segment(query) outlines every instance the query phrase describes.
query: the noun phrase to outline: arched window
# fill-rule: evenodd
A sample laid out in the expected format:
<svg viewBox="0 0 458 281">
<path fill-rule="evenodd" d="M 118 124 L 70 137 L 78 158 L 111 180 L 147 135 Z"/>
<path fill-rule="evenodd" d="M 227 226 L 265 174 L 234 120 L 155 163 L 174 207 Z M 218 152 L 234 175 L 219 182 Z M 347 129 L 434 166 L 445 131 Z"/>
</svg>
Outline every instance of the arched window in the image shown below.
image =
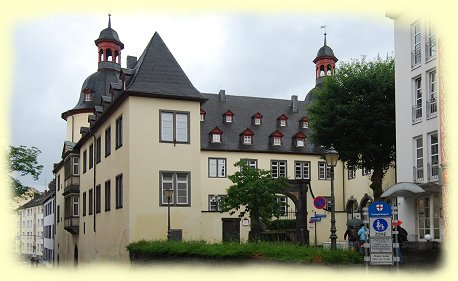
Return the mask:
<svg viewBox="0 0 458 281">
<path fill-rule="evenodd" d="M 98 60 L 99 62 L 102 61 L 103 53 L 103 49 L 99 49 L 98 56 Z"/>
<path fill-rule="evenodd" d="M 326 75 L 329 76 L 333 75 L 332 74 L 332 66 L 328 64 L 327 67 L 327 71 Z"/>
<path fill-rule="evenodd" d="M 350 197 L 347 202 L 346 206 L 347 218 L 350 219 L 359 219 L 360 217 L 360 215 L 358 211 L 359 208 L 358 203 L 356 199 L 352 197 Z"/>
<path fill-rule="evenodd" d="M 116 49 L 114 57 L 113 62 L 117 62 L 120 63 L 120 58 L 118 49 L 117 51 Z"/>
<path fill-rule="evenodd" d="M 106 61 L 112 61 L 113 57 L 113 55 L 111 49 L 107 49 L 106 52 Z"/>
<path fill-rule="evenodd" d="M 325 75 L 325 70 L 324 65 L 321 65 L 320 68 L 320 77 L 321 77 Z"/>
</svg>

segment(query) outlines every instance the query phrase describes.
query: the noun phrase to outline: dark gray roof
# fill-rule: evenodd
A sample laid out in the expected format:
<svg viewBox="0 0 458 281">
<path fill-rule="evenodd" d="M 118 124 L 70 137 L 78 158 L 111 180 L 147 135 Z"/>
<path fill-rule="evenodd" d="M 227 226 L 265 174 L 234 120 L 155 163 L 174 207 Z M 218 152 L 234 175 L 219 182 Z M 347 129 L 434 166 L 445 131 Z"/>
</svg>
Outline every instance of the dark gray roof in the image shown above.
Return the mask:
<svg viewBox="0 0 458 281">
<path fill-rule="evenodd" d="M 51 194 L 43 195 L 45 194 L 40 194 L 30 201 L 18 208 L 19 209 L 25 209 L 41 205 L 50 195 L 51 197 Z"/>
<path fill-rule="evenodd" d="M 203 101 L 205 98 L 192 84 L 182 69 L 157 32 L 156 32 L 150 41 L 148 45 L 139 59 L 135 67 L 135 73 L 126 88 L 126 92 L 135 92 L 149 95 L 160 96 L 167 98 L 182 99 L 199 100 Z"/>
<path fill-rule="evenodd" d="M 63 113 L 62 116 L 65 120 L 67 115 L 71 114 L 71 112 L 80 111 L 94 111 L 94 107 L 102 105 L 102 96 L 111 96 L 109 92 L 110 88 L 110 83 L 121 83 L 121 80 L 119 78 L 119 71 L 113 68 L 99 68 L 98 71 L 92 74 L 85 79 L 81 88 L 80 97 L 78 102 L 73 109 Z M 84 92 L 85 89 L 89 89 L 92 93 L 92 101 L 85 101 Z"/>
<path fill-rule="evenodd" d="M 321 57 L 328 56 L 335 57 L 333 51 L 329 46 L 325 45 L 319 49 L 317 53 L 317 57 Z"/>
<path fill-rule="evenodd" d="M 297 112 L 293 112 L 291 105 L 293 101 L 289 100 L 226 95 L 226 101 L 221 101 L 219 94 L 204 94 L 208 100 L 201 108 L 206 112 L 205 121 L 201 122 L 201 148 L 205 150 L 242 151 L 267 152 L 289 153 L 322 154 L 323 150 L 318 146 L 311 143 L 309 137 L 310 133 L 309 129 L 303 129 L 300 125 L 300 120 L 307 115 L 305 108 L 306 103 L 302 101 L 297 101 Z M 242 145 L 240 134 L 248 128 L 254 133 L 252 145 Z M 210 143 L 210 133 L 216 126 L 223 131 L 222 138 L 222 143 Z M 271 140 L 270 135 L 278 129 L 283 135 L 283 146 L 273 146 Z M 304 132 L 306 136 L 306 142 L 305 147 L 296 147 L 293 141 L 293 137 L 300 131 Z M 234 113 L 234 117 L 233 123 L 228 124 L 223 121 L 223 114 L 229 110 Z M 254 125 L 252 118 L 258 111 L 263 116 L 261 125 Z M 277 119 L 284 113 L 288 118 L 286 127 L 280 127 Z"/>
</svg>

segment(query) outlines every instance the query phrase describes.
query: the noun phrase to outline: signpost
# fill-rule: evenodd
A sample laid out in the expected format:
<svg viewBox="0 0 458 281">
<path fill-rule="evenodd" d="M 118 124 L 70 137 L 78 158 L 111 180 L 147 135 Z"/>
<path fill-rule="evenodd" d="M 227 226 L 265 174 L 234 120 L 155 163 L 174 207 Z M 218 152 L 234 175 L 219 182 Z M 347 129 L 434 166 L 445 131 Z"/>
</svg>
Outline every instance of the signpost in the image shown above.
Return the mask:
<svg viewBox="0 0 458 281">
<path fill-rule="evenodd" d="M 370 265 L 393 265 L 393 247 L 391 223 L 392 209 L 388 203 L 384 202 L 373 202 L 368 206 L 369 224 L 370 250 Z"/>
</svg>

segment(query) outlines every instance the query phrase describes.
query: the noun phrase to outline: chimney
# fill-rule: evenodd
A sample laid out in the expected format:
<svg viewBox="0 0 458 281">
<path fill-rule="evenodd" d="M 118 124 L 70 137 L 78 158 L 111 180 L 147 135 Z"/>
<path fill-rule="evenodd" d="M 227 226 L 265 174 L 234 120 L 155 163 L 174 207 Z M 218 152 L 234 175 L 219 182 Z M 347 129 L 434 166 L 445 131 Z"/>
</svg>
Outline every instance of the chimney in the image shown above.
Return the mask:
<svg viewBox="0 0 458 281">
<path fill-rule="evenodd" d="M 225 90 L 220 89 L 222 90 L 219 91 L 219 95 L 220 101 L 227 101 L 226 95 L 225 94 Z"/>
<path fill-rule="evenodd" d="M 133 69 L 135 66 L 137 62 L 137 57 L 133 56 L 127 56 L 126 63 L 128 69 Z"/>
<path fill-rule="evenodd" d="M 291 108 L 292 112 L 298 112 L 298 96 L 296 95 L 292 95 L 291 98 Z"/>
</svg>

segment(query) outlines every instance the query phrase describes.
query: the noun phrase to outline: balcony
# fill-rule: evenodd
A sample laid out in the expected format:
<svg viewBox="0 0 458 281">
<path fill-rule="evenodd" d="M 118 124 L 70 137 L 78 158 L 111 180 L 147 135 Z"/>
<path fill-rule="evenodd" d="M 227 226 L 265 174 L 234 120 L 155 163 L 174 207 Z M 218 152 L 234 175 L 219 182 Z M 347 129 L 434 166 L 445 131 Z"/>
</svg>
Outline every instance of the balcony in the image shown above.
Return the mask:
<svg viewBox="0 0 458 281">
<path fill-rule="evenodd" d="M 427 164 L 428 168 L 428 180 L 431 181 L 438 181 L 439 179 L 439 177 L 440 167 L 438 163 L 429 163 Z"/>
<path fill-rule="evenodd" d="M 79 217 L 73 216 L 72 217 L 68 217 L 64 218 L 64 229 L 70 233 L 73 234 L 78 234 L 79 232 Z"/>
<path fill-rule="evenodd" d="M 422 108 L 421 104 L 419 105 L 414 105 L 412 108 L 412 124 L 420 122 L 422 118 Z"/>
<path fill-rule="evenodd" d="M 65 181 L 63 196 L 67 196 L 67 195 L 76 193 L 79 194 L 79 186 L 80 182 L 79 180 L 79 176 L 70 176 L 72 177 L 68 177 Z"/>
<path fill-rule="evenodd" d="M 426 115 L 427 113 L 427 118 L 429 118 L 437 115 L 438 108 L 437 103 L 437 99 L 434 97 L 428 100 L 427 101 L 427 110 Z"/>
<path fill-rule="evenodd" d="M 422 167 L 415 167 L 414 165 L 413 170 L 413 181 L 416 182 L 423 182 L 424 180 L 424 168 Z"/>
</svg>

